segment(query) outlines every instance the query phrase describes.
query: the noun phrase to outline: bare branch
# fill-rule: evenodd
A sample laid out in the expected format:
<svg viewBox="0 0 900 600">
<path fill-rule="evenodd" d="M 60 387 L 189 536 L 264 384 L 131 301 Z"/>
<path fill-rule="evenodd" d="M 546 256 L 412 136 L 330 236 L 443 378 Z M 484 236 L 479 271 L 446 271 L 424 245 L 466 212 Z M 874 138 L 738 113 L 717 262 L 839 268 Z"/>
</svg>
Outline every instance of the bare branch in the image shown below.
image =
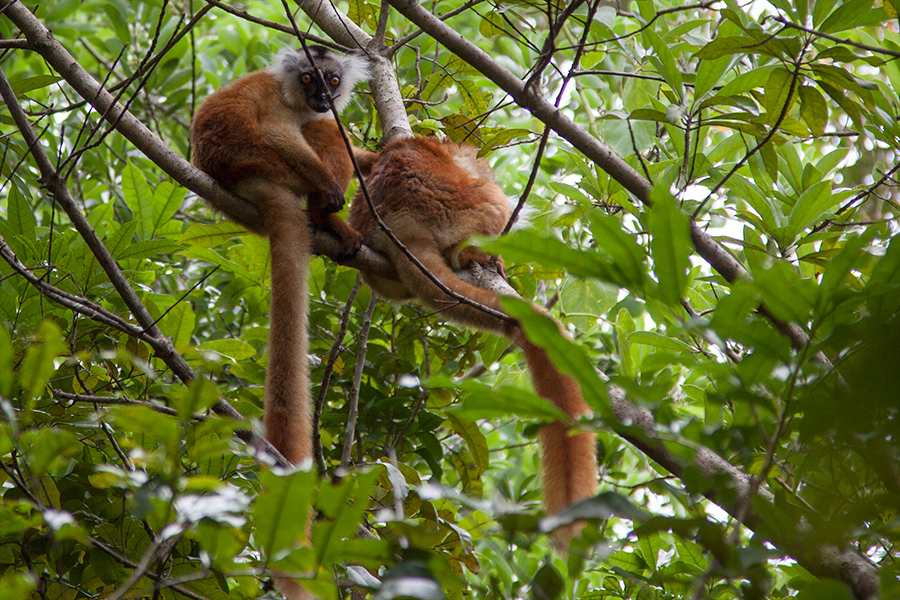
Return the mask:
<svg viewBox="0 0 900 600">
<path fill-rule="evenodd" d="M 291 35 L 295 33 L 292 27 L 283 25 L 279 23 L 256 17 L 246 11 L 216 0 L 205 0 L 209 5 L 214 6 L 232 15 L 258 25 L 284 33 Z M 317 44 L 324 46 L 343 52 L 348 52 L 350 47 L 338 44 L 331 40 L 323 37 L 308 33 L 302 35 L 308 40 Z"/>
<path fill-rule="evenodd" d="M 327 393 L 331 389 L 330 382 L 334 370 L 334 366 L 340 354 L 345 348 L 344 343 L 352 311 L 352 305 L 363 281 L 358 273 L 354 286 L 349 295 L 341 314 L 340 329 L 329 352 L 328 360 L 324 368 L 324 373 L 320 387 L 320 391 L 315 403 L 313 422 L 313 455 L 316 461 L 320 476 L 324 476 L 326 472 L 326 467 L 322 449 L 320 433 L 320 422 Z"/>
<path fill-rule="evenodd" d="M 62 400 L 73 402 L 78 402 L 91 403 L 99 405 L 128 406 L 140 406 L 145 407 L 157 412 L 171 416 L 177 416 L 177 411 L 173 408 L 152 402 L 144 401 L 130 398 L 113 396 L 104 396 L 89 394 L 76 394 L 63 391 L 64 390 L 53 389 L 52 392 L 54 396 Z M 201 414 L 196 417 L 199 421 L 204 418 Z"/>
</svg>

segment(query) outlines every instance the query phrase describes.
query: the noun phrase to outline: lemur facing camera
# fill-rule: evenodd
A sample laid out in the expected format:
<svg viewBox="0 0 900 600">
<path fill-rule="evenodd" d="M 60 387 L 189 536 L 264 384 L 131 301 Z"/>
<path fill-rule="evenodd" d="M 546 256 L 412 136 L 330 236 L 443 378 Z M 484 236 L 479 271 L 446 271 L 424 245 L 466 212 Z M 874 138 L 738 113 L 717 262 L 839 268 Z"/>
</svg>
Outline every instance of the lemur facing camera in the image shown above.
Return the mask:
<svg viewBox="0 0 900 600">
<path fill-rule="evenodd" d="M 367 76 L 366 60 L 354 55 L 343 56 L 323 47 L 311 46 L 309 58 L 303 50 L 282 49 L 268 69 L 254 72 L 211 94 L 198 110 L 191 125 L 191 145 L 194 164 L 224 187 L 257 206 L 259 218 L 248 220 L 230 203 L 211 202 L 212 207 L 253 232 L 269 238 L 271 257 L 271 300 L 264 416 L 267 438 L 293 465 L 312 458 L 312 416 L 308 352 L 308 267 L 311 251 L 311 224 L 329 230 L 342 239 L 341 253 L 348 258 L 358 251 L 362 238 L 335 214 L 344 206 L 344 195 L 353 172 L 352 162 L 330 108 L 332 99 L 338 112 L 346 106 L 356 83 Z M 281 592 L 293 600 L 312 597 L 295 581 L 281 578 L 276 581 Z M 353 151 L 363 171 L 369 169 L 378 155 L 355 147 Z"/>
</svg>

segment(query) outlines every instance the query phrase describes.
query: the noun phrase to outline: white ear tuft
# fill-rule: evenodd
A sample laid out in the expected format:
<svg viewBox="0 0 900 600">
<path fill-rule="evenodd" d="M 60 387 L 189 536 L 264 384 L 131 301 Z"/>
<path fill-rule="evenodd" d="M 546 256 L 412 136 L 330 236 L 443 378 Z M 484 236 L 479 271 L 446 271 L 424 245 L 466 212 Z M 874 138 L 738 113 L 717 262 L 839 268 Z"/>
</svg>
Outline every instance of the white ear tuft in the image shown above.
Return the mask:
<svg viewBox="0 0 900 600">
<path fill-rule="evenodd" d="M 353 90 L 360 81 L 367 80 L 370 75 L 368 59 L 358 54 L 349 54 L 342 57 L 341 60 L 344 70 L 341 83 L 339 96 L 336 100 L 335 106 L 339 113 L 349 104 Z"/>
<path fill-rule="evenodd" d="M 291 107 L 301 107 L 305 104 L 305 100 L 297 82 L 296 77 L 300 64 L 306 61 L 305 55 L 300 51 L 284 46 L 275 56 L 268 70 L 280 85 L 285 102 Z"/>
</svg>

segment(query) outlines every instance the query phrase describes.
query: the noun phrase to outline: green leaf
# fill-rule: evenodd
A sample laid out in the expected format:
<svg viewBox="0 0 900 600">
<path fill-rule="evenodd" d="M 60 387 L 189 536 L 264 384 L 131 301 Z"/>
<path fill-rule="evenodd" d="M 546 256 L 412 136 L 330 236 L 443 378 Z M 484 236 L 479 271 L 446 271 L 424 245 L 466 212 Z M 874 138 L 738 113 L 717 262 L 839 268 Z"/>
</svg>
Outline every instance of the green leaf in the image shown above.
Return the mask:
<svg viewBox="0 0 900 600">
<path fill-rule="evenodd" d="M 0 578 L 0 589 L 4 590 L 5 600 L 26 600 L 36 593 L 37 587 L 37 580 L 26 572 L 19 572 L 13 569 L 7 569 Z"/>
<path fill-rule="evenodd" d="M 560 312 L 565 315 L 565 320 L 582 334 L 587 334 L 599 327 L 598 323 L 617 302 L 619 291 L 618 287 L 593 279 L 566 277 L 559 290 Z"/>
<path fill-rule="evenodd" d="M 261 281 L 265 273 L 251 270 L 244 265 L 231 260 L 208 248 L 197 246 L 193 246 L 179 253 L 188 258 L 206 262 L 222 267 L 224 271 L 230 273 L 236 277 L 242 277 L 249 281 L 257 283 Z"/>
<path fill-rule="evenodd" d="M 177 455 L 179 446 L 183 440 L 182 430 L 174 417 L 169 415 L 161 414 L 145 406 L 119 406 L 108 412 L 108 417 L 120 430 L 125 431 L 134 436 L 139 446 L 152 452 L 162 451 L 171 456 Z M 129 477 L 128 482 L 133 485 L 133 480 Z"/>
<path fill-rule="evenodd" d="M 731 54 L 747 52 L 752 52 L 757 46 L 757 41 L 753 38 L 745 36 L 731 36 L 727 37 L 720 37 L 713 40 L 694 54 L 694 58 L 705 60 L 715 60 Z"/>
<path fill-rule="evenodd" d="M 828 110 L 826 102 L 823 95 L 815 87 L 804 85 L 799 88 L 800 103 L 800 114 L 803 120 L 807 125 L 812 133 L 819 135 L 823 134 L 828 121 Z"/>
<path fill-rule="evenodd" d="M 856 127 L 863 129 L 865 125 L 865 120 L 862 113 L 862 107 L 855 99 L 851 98 L 843 91 L 841 87 L 835 87 L 824 81 L 817 80 L 819 87 L 836 103 L 843 109 L 852 120 Z"/>
<path fill-rule="evenodd" d="M 796 12 L 793 3 L 788 0 L 772 0 L 772 4 L 780 10 L 791 17 L 792 20 L 798 20 L 798 17 Z M 796 4 L 801 4 L 805 5 L 806 0 L 802 0 Z M 803 20 L 801 17 L 799 20 L 802 22 Z"/>
<path fill-rule="evenodd" d="M 821 29 L 821 25 L 824 19 L 828 17 L 838 0 L 814 0 L 813 19 L 813 26 L 817 29 Z"/>
<path fill-rule="evenodd" d="M 781 67 L 769 66 L 756 68 L 741 74 L 730 81 L 717 93 L 722 96 L 731 96 L 741 94 L 752 89 L 763 88 L 771 75 L 772 71 Z"/>
<path fill-rule="evenodd" d="M 880 319 L 887 321 L 900 307 L 900 258 L 900 236 L 894 236 L 891 241 L 884 256 L 873 267 L 871 276 L 867 285 L 868 301 L 873 318 Z"/>
<path fill-rule="evenodd" d="M 644 108 L 633 110 L 629 115 L 629 119 L 638 120 L 646 120 L 665 123 L 668 122 L 666 113 L 662 111 Z"/>
<path fill-rule="evenodd" d="M 620 358 L 620 374 L 628 378 L 633 378 L 636 374 L 636 367 L 630 339 L 631 335 L 636 332 L 636 326 L 634 320 L 629 313 L 627 309 L 621 308 L 615 317 L 616 347 L 617 352 Z"/>
<path fill-rule="evenodd" d="M 165 315 L 160 319 L 159 324 L 160 329 L 167 335 L 171 337 L 173 342 L 178 349 L 185 348 L 190 342 L 191 336 L 193 332 L 196 318 L 192 308 L 187 302 L 181 301 L 171 307 Z"/>
<path fill-rule="evenodd" d="M 479 29 L 480 33 L 487 38 L 490 38 L 504 33 L 505 25 L 502 17 L 498 12 L 492 11 L 483 14 L 480 22 Z"/>
<path fill-rule="evenodd" d="M 666 191 L 656 187 L 651 194 L 653 204 L 649 214 L 650 246 L 662 298 L 673 306 L 680 307 L 688 281 L 687 274 L 690 268 L 689 256 L 693 250 L 690 234 L 689 220 L 677 207 L 674 197 Z"/>
<path fill-rule="evenodd" d="M 559 269 L 580 277 L 594 277 L 607 281 L 619 282 L 618 269 L 603 257 L 579 251 L 555 238 L 544 237 L 532 230 L 522 230 L 481 244 L 486 250 L 501 255 L 509 262 L 536 262 L 546 269 Z"/>
<path fill-rule="evenodd" d="M 319 564 L 327 564 L 344 560 L 343 552 L 347 547 L 343 540 L 352 538 L 358 535 L 359 529 L 365 522 L 364 515 L 368 507 L 369 497 L 373 494 L 379 475 L 377 468 L 366 471 L 356 471 L 352 477 L 345 478 L 337 483 L 325 481 L 321 484 L 315 507 L 325 515 L 326 520 L 318 521 L 313 530 L 313 548 L 317 555 Z"/>
<path fill-rule="evenodd" d="M 189 383 L 186 394 L 176 404 L 179 419 L 183 421 L 187 421 L 192 418 L 195 414 L 204 412 L 211 408 L 219 399 L 219 393 L 214 383 L 203 377 L 199 377 Z"/>
<path fill-rule="evenodd" d="M 429 380 L 428 385 L 432 387 L 443 387 L 449 390 L 457 389 L 464 393 L 463 402 L 446 410 L 463 418 L 472 420 L 481 419 L 492 419 L 513 416 L 525 419 L 538 419 L 543 421 L 566 420 L 566 415 L 549 401 L 528 390 L 509 386 L 487 386 L 475 381 L 466 381 L 458 382 L 446 381 L 444 386 L 437 384 L 435 380 Z"/>
<path fill-rule="evenodd" d="M 209 340 L 197 346 L 197 349 L 203 352 L 209 352 L 214 353 L 234 364 L 240 361 L 246 360 L 251 358 L 257 354 L 256 348 L 241 339 L 220 339 L 218 340 Z"/>
<path fill-rule="evenodd" d="M 496 134 L 488 138 L 478 153 L 479 157 L 485 156 L 493 149 L 502 146 L 504 146 L 517 139 L 521 139 L 526 138 L 531 135 L 531 131 L 527 129 L 519 129 L 511 128 L 509 129 L 503 129 Z"/>
<path fill-rule="evenodd" d="M 52 467 L 60 460 L 77 454 L 79 443 L 72 433 L 56 428 L 45 428 L 36 430 L 30 430 L 28 435 L 21 441 L 28 453 L 28 463 L 31 475 L 35 477 L 40 477 L 51 472 Z"/>
<path fill-rule="evenodd" d="M 782 261 L 771 264 L 771 268 L 754 271 L 753 276 L 759 293 L 768 309 L 777 317 L 785 321 L 797 323 L 803 326 L 808 321 L 810 313 L 817 300 L 817 287 L 813 281 L 802 279 L 797 271 L 790 265 Z"/>
<path fill-rule="evenodd" d="M 185 198 L 187 190 L 180 186 L 176 186 L 166 180 L 159 183 L 153 192 L 152 203 L 153 203 L 152 214 L 152 231 L 151 235 L 157 236 L 167 229 L 168 226 L 173 224 L 172 219 L 177 212 Z M 177 223 L 179 232 L 181 224 Z"/>
<path fill-rule="evenodd" d="M 57 370 L 53 359 L 66 353 L 68 349 L 62 340 L 62 332 L 54 322 L 49 320 L 40 321 L 35 332 L 39 341 L 27 349 L 20 371 L 20 385 L 25 394 L 26 401 L 39 396 L 52 375 Z"/>
<path fill-rule="evenodd" d="M 653 331 L 636 331 L 631 333 L 626 337 L 631 344 L 642 344 L 669 350 L 689 352 L 693 349 L 680 340 L 675 338 L 669 337 Z"/>
<path fill-rule="evenodd" d="M 14 370 L 14 357 L 11 337 L 5 325 L 0 325 L 0 398 L 8 398 L 12 397 L 14 385 L 16 381 L 16 376 Z M 4 454 L 1 450 L 0 454 Z"/>
<path fill-rule="evenodd" d="M 611 270 L 612 281 L 638 292 L 644 291 L 645 286 L 644 274 L 647 270 L 645 253 L 634 237 L 622 231 L 620 221 L 613 217 L 607 217 L 594 213 L 589 213 L 590 228 L 598 245 L 598 251 L 605 253 L 604 262 Z"/>
<path fill-rule="evenodd" d="M 119 253 L 127 251 L 130 246 L 135 243 L 134 236 L 137 229 L 137 223 L 133 220 L 122 224 L 106 241 L 106 245 L 111 254 L 118 259 Z"/>
<path fill-rule="evenodd" d="M 227 220 L 212 224 L 207 224 L 195 223 L 189 226 L 178 240 L 179 243 L 185 243 L 194 246 L 201 246 L 212 248 L 226 243 L 238 236 L 246 235 L 249 233 L 245 228 L 230 221 Z"/>
<path fill-rule="evenodd" d="M 170 240 L 166 239 L 147 239 L 125 246 L 120 253 L 116 256 L 117 260 L 123 261 L 128 260 L 140 260 L 145 258 L 154 257 L 164 254 L 171 254 L 182 249 L 181 245 Z"/>
<path fill-rule="evenodd" d="M 572 199 L 585 204 L 589 204 L 590 200 L 582 190 L 583 189 L 567 183 L 555 181 L 551 181 L 548 185 L 553 191 Z"/>
<path fill-rule="evenodd" d="M 562 576 L 558 569 L 548 560 L 539 568 L 531 582 L 531 586 L 534 592 L 536 598 L 552 600 L 561 596 L 566 587 L 566 581 Z"/>
<path fill-rule="evenodd" d="M 654 29 L 650 28 L 644 30 L 644 37 L 649 40 L 654 50 L 655 56 L 650 57 L 657 59 L 660 73 L 676 94 L 681 98 L 682 96 L 682 81 L 681 72 L 676 65 L 672 48 L 666 43 Z"/>
<path fill-rule="evenodd" d="M 12 235 L 20 235 L 33 240 L 36 236 L 36 222 L 33 209 L 24 195 L 19 191 L 15 185 L 6 186 L 9 190 L 7 210 L 8 212 L 7 224 Z"/>
<path fill-rule="evenodd" d="M 312 471 L 297 471 L 290 473 L 277 474 L 273 471 L 263 471 L 260 476 L 263 491 L 257 497 L 253 507 L 256 543 L 269 559 L 275 559 L 292 548 L 296 542 L 306 539 L 306 522 L 311 513 L 314 493 L 317 487 L 318 475 Z"/>
<path fill-rule="evenodd" d="M 103 4 L 103 10 L 106 14 L 105 24 L 110 25 L 115 32 L 118 39 L 123 43 L 128 44 L 131 40 L 131 35 L 128 20 L 120 8 L 114 3 L 108 2 Z"/>
<path fill-rule="evenodd" d="M 851 0 L 842 4 L 827 17 L 818 30 L 828 33 L 833 33 L 853 28 L 872 11 L 873 0 Z"/>
<path fill-rule="evenodd" d="M 858 94 L 864 99 L 871 99 L 872 84 L 856 77 L 846 69 L 832 64 L 813 64 L 811 68 L 818 81 L 827 83 L 839 90 L 844 94 L 849 90 Z"/>
<path fill-rule="evenodd" d="M 9 82 L 16 96 L 20 96 L 34 90 L 43 88 L 54 84 L 62 80 L 62 77 L 51 75 L 35 75 L 37 76 L 26 77 Z"/>
<path fill-rule="evenodd" d="M 839 198 L 832 194 L 832 182 L 827 180 L 816 183 L 802 193 L 790 213 L 788 227 L 790 232 L 794 236 L 824 217 L 825 211 L 832 206 Z"/>
<path fill-rule="evenodd" d="M 833 580 L 818 580 L 805 583 L 796 597 L 797 600 L 854 600 L 854 595 L 845 583 Z"/>
<path fill-rule="evenodd" d="M 475 461 L 477 468 L 477 475 L 479 476 L 486 471 L 489 463 L 489 451 L 486 439 L 478 427 L 477 422 L 457 416 L 451 412 L 447 412 L 447 417 L 450 425 L 450 429 L 462 437 L 465 441 L 470 454 Z"/>
<path fill-rule="evenodd" d="M 701 100 L 718 84 L 724 74 L 734 62 L 734 57 L 726 56 L 718 59 L 708 60 L 702 60 L 697 70 L 697 76 L 694 88 L 694 102 Z"/>
<path fill-rule="evenodd" d="M 765 86 L 764 99 L 766 111 L 766 121 L 771 124 L 776 122 L 781 113 L 789 109 L 785 109 L 785 103 L 788 102 L 788 95 L 793 78 L 793 74 L 785 68 L 777 68 L 771 72 Z M 793 95 L 789 101 L 793 103 Z"/>
<path fill-rule="evenodd" d="M 153 234 L 153 196 L 146 179 L 138 167 L 129 161 L 122 172 L 122 191 L 126 203 L 132 211 L 137 227 L 137 232 L 139 240 L 149 239 Z"/>
<path fill-rule="evenodd" d="M 648 515 L 629 501 L 629 499 L 615 492 L 603 492 L 595 496 L 581 501 L 555 514 L 547 516 L 541 519 L 539 524 L 540 530 L 546 533 L 580 520 L 605 520 L 615 516 L 635 522 L 642 522 L 648 520 Z"/>
</svg>

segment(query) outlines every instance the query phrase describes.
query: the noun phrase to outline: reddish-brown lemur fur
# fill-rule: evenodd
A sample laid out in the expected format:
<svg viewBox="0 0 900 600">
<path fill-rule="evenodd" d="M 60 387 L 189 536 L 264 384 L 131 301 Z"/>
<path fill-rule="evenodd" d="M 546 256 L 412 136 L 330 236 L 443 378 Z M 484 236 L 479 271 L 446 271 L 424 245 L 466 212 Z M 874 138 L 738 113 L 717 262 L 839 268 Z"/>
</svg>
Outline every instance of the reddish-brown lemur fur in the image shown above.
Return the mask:
<svg viewBox="0 0 900 600">
<path fill-rule="evenodd" d="M 510 214 L 509 204 L 486 160 L 477 157 L 477 150 L 471 146 L 427 138 L 409 138 L 393 142 L 384 149 L 366 181 L 368 192 L 379 216 L 401 243 L 434 275 L 449 289 L 482 305 L 502 312 L 502 306 L 496 294 L 465 282 L 457 277 L 450 261 L 457 261 L 462 270 L 473 261 L 483 263 L 491 259 L 485 252 L 463 244 L 471 235 L 496 236 L 502 232 Z M 414 264 L 377 224 L 362 193 L 358 191 L 352 202 L 348 220 L 351 226 L 362 234 L 366 245 L 388 256 L 399 274 L 399 282 L 362 273 L 364 280 L 380 295 L 390 300 L 403 301 L 415 298 L 439 314 L 465 325 L 505 336 L 523 350 L 537 394 L 550 400 L 573 420 L 591 413 L 575 380 L 559 372 L 544 351 L 527 340 L 520 324 L 512 319 L 506 320 L 450 297 Z M 548 513 L 555 513 L 576 502 L 595 494 L 597 482 L 595 439 L 590 432 L 573 433 L 569 425 L 556 421 L 541 429 L 542 462 L 544 502 Z M 576 528 L 557 532 L 558 539 L 565 543 Z"/>
<path fill-rule="evenodd" d="M 271 258 L 271 302 L 264 416 L 267 438 L 290 463 L 297 464 L 312 458 L 312 417 L 308 357 L 308 299 L 307 282 L 310 253 L 311 224 L 330 231 L 342 239 L 342 254 L 350 256 L 359 250 L 361 237 L 335 214 L 341 207 L 354 168 L 328 102 L 329 92 L 339 110 L 347 104 L 355 83 L 367 75 L 365 62 L 357 56 L 341 56 L 322 47 L 310 47 L 311 56 L 324 77 L 320 80 L 303 51 L 283 50 L 269 69 L 252 73 L 213 93 L 197 111 L 190 130 L 193 163 L 223 186 L 256 206 L 260 218 L 248 220 L 231 205 L 212 203 L 213 208 L 257 234 L 269 237 Z M 310 598 L 309 594 L 293 580 L 278 579 L 278 588 L 290 599 Z M 363 168 L 371 167 L 377 155 L 354 147 L 354 153 Z"/>
</svg>

